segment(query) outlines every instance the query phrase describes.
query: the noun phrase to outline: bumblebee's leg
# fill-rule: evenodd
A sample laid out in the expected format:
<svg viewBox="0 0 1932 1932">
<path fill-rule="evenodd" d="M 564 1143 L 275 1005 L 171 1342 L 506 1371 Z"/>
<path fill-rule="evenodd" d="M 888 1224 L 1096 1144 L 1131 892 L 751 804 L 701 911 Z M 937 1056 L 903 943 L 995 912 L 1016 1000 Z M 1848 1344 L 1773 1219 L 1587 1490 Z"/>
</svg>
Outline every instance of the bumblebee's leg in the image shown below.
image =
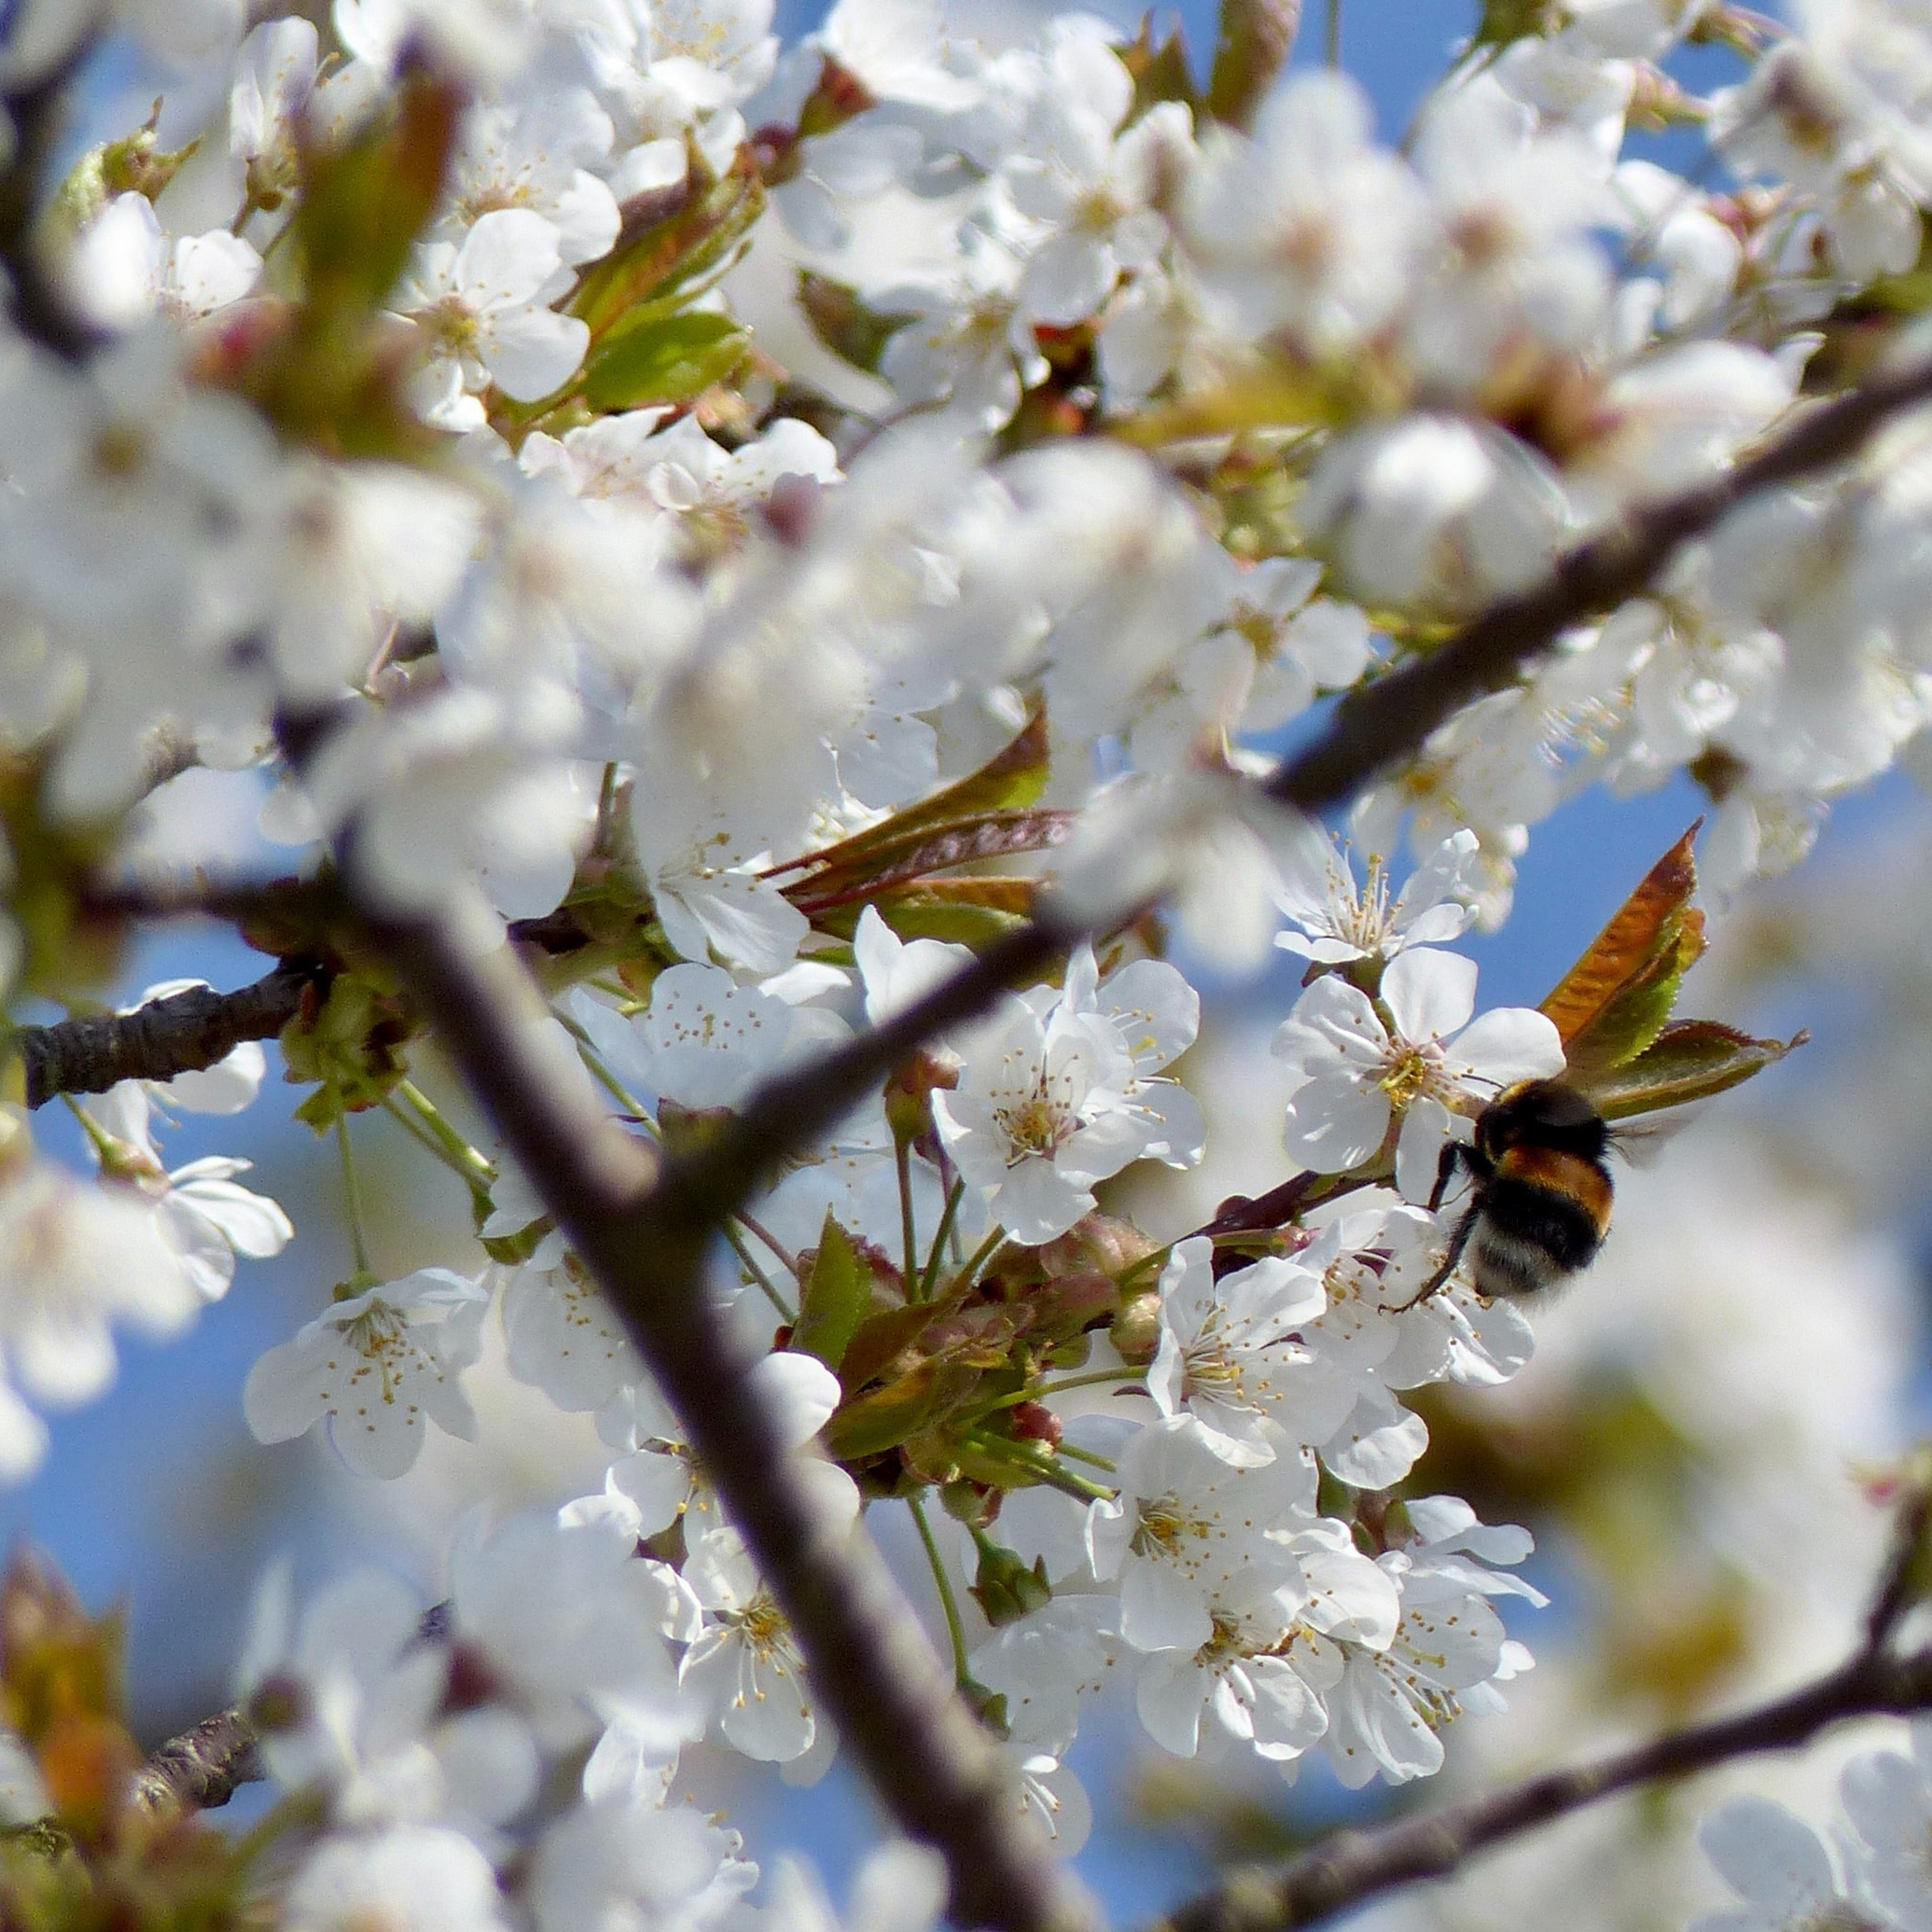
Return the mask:
<svg viewBox="0 0 1932 1932">
<path fill-rule="evenodd" d="M 1427 1206 L 1431 1213 L 1439 1212 L 1446 1191 L 1458 1165 L 1467 1161 L 1473 1173 L 1474 1165 L 1468 1147 L 1461 1141 L 1450 1139 L 1445 1144 L 1439 1158 L 1438 1173 Z"/>
<path fill-rule="evenodd" d="M 1421 1304 L 1441 1290 L 1454 1272 L 1474 1231 L 1480 1211 L 1474 1202 L 1457 1222 L 1443 1260 L 1421 1289 L 1406 1302 L 1385 1312 L 1402 1312 Z M 1444 1196 L 1458 1165 L 1467 1164 L 1473 1174 L 1478 1171 L 1470 1147 L 1458 1140 L 1447 1141 L 1439 1159 L 1438 1174 L 1428 1204 L 1430 1212 L 1439 1212 Z"/>
<path fill-rule="evenodd" d="M 1383 1310 L 1390 1313 L 1404 1312 L 1419 1305 L 1439 1292 L 1452 1275 L 1474 1231 L 1481 1211 L 1473 1202 L 1461 1217 L 1451 1238 L 1444 1258 L 1420 1290 L 1407 1301 Z"/>
</svg>

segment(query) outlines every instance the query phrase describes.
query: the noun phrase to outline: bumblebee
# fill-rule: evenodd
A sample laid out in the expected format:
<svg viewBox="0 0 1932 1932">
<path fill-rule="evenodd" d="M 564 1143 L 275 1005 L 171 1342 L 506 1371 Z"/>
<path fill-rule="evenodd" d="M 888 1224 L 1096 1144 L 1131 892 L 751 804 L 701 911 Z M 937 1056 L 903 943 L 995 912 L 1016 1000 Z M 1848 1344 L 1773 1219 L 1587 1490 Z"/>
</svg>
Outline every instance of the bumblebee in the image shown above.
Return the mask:
<svg viewBox="0 0 1932 1932">
<path fill-rule="evenodd" d="M 1458 1167 L 1466 1167 L 1472 1178 L 1471 1198 L 1451 1238 L 1445 1259 L 1409 1307 L 1438 1293 L 1467 1253 L 1474 1287 L 1482 1296 L 1522 1298 L 1554 1287 L 1587 1267 L 1601 1246 L 1611 1223 L 1613 1185 L 1605 1161 L 1613 1132 L 1599 1110 L 1577 1088 L 1555 1078 L 1524 1082 L 1505 1091 L 1477 1117 L 1471 1144 L 1452 1141 L 1444 1147 L 1429 1207 L 1438 1211 Z"/>
</svg>

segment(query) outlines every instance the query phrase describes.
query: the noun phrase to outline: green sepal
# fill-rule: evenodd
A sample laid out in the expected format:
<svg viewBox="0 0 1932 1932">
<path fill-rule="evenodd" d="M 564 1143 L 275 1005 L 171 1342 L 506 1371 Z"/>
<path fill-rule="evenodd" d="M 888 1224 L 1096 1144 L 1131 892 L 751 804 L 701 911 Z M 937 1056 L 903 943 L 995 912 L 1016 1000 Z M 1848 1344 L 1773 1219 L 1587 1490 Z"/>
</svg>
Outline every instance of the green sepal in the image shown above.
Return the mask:
<svg viewBox="0 0 1932 1932">
<path fill-rule="evenodd" d="M 951 1413 L 978 1386 L 983 1371 L 967 1362 L 929 1359 L 884 1387 L 844 1402 L 826 1425 L 825 1438 L 831 1454 L 841 1461 L 861 1459 L 897 1447 L 925 1428 L 936 1418 Z"/>
<path fill-rule="evenodd" d="M 803 1287 L 797 1322 L 788 1346 L 793 1350 L 813 1355 L 836 1372 L 870 1307 L 871 1272 L 851 1237 L 828 1212 L 818 1246 Z"/>
<path fill-rule="evenodd" d="M 887 341 L 906 324 L 907 316 L 886 314 L 869 308 L 855 288 L 807 269 L 799 271 L 798 301 L 820 343 L 842 361 L 868 373 L 876 373 Z"/>
<path fill-rule="evenodd" d="M 1051 771 L 1045 712 L 1035 708 L 1021 730 L 988 761 L 964 778 L 869 828 L 812 855 L 809 872 L 787 890 L 807 893 L 842 889 L 872 879 L 881 869 L 935 829 L 1031 807 L 1041 798 Z"/>
<path fill-rule="evenodd" d="M 307 146 L 302 153 L 302 190 L 290 232 L 313 327 L 328 321 L 361 320 L 380 310 L 409 261 L 411 250 L 440 202 L 443 183 L 465 104 L 462 90 L 421 68 L 407 74 L 391 111 L 375 114 L 337 145 Z"/>
</svg>

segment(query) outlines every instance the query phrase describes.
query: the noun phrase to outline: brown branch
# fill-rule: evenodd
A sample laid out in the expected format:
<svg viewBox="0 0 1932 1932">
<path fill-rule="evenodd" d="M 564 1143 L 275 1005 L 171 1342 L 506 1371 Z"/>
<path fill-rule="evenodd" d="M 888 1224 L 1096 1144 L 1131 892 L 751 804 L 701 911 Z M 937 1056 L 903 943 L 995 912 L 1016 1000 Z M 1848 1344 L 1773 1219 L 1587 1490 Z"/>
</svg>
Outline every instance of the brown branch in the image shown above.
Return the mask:
<svg viewBox="0 0 1932 1932">
<path fill-rule="evenodd" d="M 153 1001 L 129 1013 L 88 1017 L 43 1026 L 22 1026 L 12 1038 L 24 1063 L 27 1105 L 36 1108 L 57 1094 L 102 1092 L 130 1077 L 161 1080 L 215 1064 L 243 1042 L 274 1037 L 299 1010 L 304 991 L 318 978 L 315 966 L 285 963 L 257 981 L 229 993 L 197 987 Z"/>
<path fill-rule="evenodd" d="M 1877 1715 L 1907 1715 L 1932 1706 L 1932 1652 L 1898 1659 L 1863 1650 L 1842 1667 L 1788 1695 L 1746 1712 L 1673 1732 L 1591 1764 L 1541 1774 L 1509 1789 L 1371 1829 L 1340 1831 L 1280 1870 L 1244 1871 L 1161 1921 L 1151 1932 L 1280 1932 L 1314 1924 L 1410 1883 L 1450 1876 L 1479 1852 L 1621 1791 L 1698 1772 L 1744 1756 L 1796 1747 L 1840 1722 Z"/>
<path fill-rule="evenodd" d="M 411 995 L 642 1352 L 793 1627 L 809 1665 L 815 1696 L 902 1828 L 946 1856 L 958 1921 L 1011 1932 L 1068 1932 L 1093 1923 L 1084 1895 L 1014 1803 L 1008 1767 L 963 1703 L 874 1545 L 827 1507 L 748 1381 L 752 1360 L 706 1286 L 706 1265 L 723 1210 L 751 1184 L 727 1159 L 664 1168 L 654 1152 L 612 1123 L 587 1085 L 557 1078 L 536 1024 L 547 1009 L 508 948 L 477 958 L 432 929 L 390 926 L 376 933 Z M 864 1053 L 840 1055 L 837 1070 L 770 1089 L 727 1139 L 751 1150 L 799 1145 L 889 1063 L 894 1042 L 919 1037 L 980 1000 L 981 977 L 1036 969 L 1058 941 L 1029 926 L 907 1018 L 881 1030 Z"/>
<path fill-rule="evenodd" d="M 241 1786 L 266 1777 L 255 1728 L 237 1706 L 206 1718 L 157 1748 L 135 1774 L 130 1800 L 135 1806 L 149 1812 L 207 1810 L 226 1805 Z"/>
<path fill-rule="evenodd" d="M 0 96 L 12 131 L 12 157 L 0 175 L 0 265 L 4 265 L 7 306 L 20 332 L 68 361 L 78 361 L 107 340 L 103 332 L 78 315 L 60 285 L 51 261 L 44 216 L 48 182 L 67 132 L 71 89 L 101 40 L 98 8 L 94 19 L 75 35 L 71 46 L 40 75 Z"/>
<path fill-rule="evenodd" d="M 1889 418 L 1932 396 L 1932 359 L 1920 362 L 1874 376 L 1859 387 L 1808 411 L 1752 457 L 1715 479 L 1630 511 L 1619 524 L 1563 555 L 1547 577 L 1520 594 L 1494 604 L 1443 646 L 1342 701 L 1323 735 L 1271 775 L 1263 787 L 1272 798 L 1313 814 L 1343 801 L 1383 770 L 1416 750 L 1461 706 L 1506 683 L 1570 628 L 1646 589 L 1682 545 L 1710 531 L 1744 499 L 1850 458 Z"/>
</svg>

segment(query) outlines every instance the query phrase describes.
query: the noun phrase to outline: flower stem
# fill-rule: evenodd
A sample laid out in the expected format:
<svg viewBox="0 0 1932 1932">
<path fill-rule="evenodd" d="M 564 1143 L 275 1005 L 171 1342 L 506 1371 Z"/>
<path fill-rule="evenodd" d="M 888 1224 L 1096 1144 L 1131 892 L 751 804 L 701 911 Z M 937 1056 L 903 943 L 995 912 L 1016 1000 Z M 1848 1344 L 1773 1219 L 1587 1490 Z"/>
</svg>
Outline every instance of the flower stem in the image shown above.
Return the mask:
<svg viewBox="0 0 1932 1932">
<path fill-rule="evenodd" d="M 341 1110 L 340 1095 L 335 1123 L 336 1134 L 343 1178 L 345 1212 L 355 1271 L 358 1275 L 372 1274 L 365 1237 L 359 1188 L 345 1112 Z"/>
<path fill-rule="evenodd" d="M 956 1682 L 964 1686 L 970 1678 L 964 1628 L 959 1605 L 922 1501 L 917 1495 L 906 1497 L 907 1505 L 916 1525 L 933 1574 L 946 1620 L 952 1655 Z"/>
<path fill-rule="evenodd" d="M 740 1225 L 769 1249 L 796 1279 L 799 1277 L 799 1265 L 797 1256 L 779 1242 L 757 1220 L 741 1210 L 734 1216 Z"/>
<path fill-rule="evenodd" d="M 1004 1460 L 1034 1476 L 1039 1481 L 1084 1501 L 1115 1499 L 1115 1490 L 1076 1475 L 1059 1466 L 1054 1459 L 1043 1453 L 1035 1454 L 1028 1446 L 1005 1438 L 988 1437 L 967 1431 L 962 1439 L 981 1453 L 997 1460 Z"/>
<path fill-rule="evenodd" d="M 933 1298 L 948 1242 L 952 1236 L 965 1188 L 964 1181 L 955 1181 L 948 1192 L 941 1218 L 934 1237 L 925 1269 L 919 1282 L 916 1300 L 926 1302 Z"/>
<path fill-rule="evenodd" d="M 1126 1386 L 1139 1386 L 1142 1379 L 1125 1367 L 1066 1377 L 1055 1382 L 1035 1384 L 999 1397 L 971 1411 L 965 1418 L 969 1425 L 994 1413 L 1068 1390 L 1111 1383 Z"/>
<path fill-rule="evenodd" d="M 795 1326 L 798 1318 L 796 1311 L 789 1305 L 763 1269 L 753 1257 L 737 1227 L 728 1221 L 723 1225 L 726 1238 L 744 1268 L 760 1288 L 785 1322 Z"/>
<path fill-rule="evenodd" d="M 1327 0 L 1325 37 L 1325 62 L 1331 68 L 1340 68 L 1341 62 L 1341 21 L 1342 0 Z"/>
<path fill-rule="evenodd" d="M 980 1272 L 987 1263 L 1006 1238 L 1004 1228 L 996 1224 L 985 1240 L 965 1264 L 955 1280 L 955 1289 L 964 1289 L 970 1286 L 977 1278 Z"/>
<path fill-rule="evenodd" d="M 451 1164 L 466 1178 L 486 1188 L 497 1179 L 496 1166 L 462 1136 L 431 1100 L 407 1077 L 398 1083 L 396 1091 L 440 1148 Z"/>
<path fill-rule="evenodd" d="M 917 1292 L 922 1280 L 919 1268 L 914 1208 L 912 1200 L 910 1142 L 895 1133 L 895 1161 L 900 1205 L 905 1294 L 908 1300 L 922 1299 Z"/>
<path fill-rule="evenodd" d="M 466 1165 L 454 1160 L 414 1114 L 397 1103 L 392 1095 L 385 1095 L 381 1103 L 384 1112 L 420 1147 L 434 1159 L 452 1171 L 463 1180 L 474 1195 L 487 1201 L 488 1189 Z"/>
</svg>

